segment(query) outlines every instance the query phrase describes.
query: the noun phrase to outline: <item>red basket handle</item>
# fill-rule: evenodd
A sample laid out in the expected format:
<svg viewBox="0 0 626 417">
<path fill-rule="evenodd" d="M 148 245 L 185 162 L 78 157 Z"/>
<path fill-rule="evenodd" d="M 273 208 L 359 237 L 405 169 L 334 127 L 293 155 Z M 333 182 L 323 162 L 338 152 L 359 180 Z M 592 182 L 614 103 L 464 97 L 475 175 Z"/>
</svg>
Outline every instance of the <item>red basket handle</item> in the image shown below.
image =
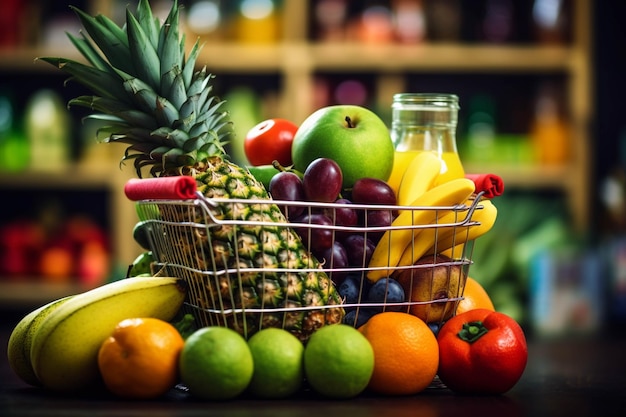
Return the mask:
<svg viewBox="0 0 626 417">
<path fill-rule="evenodd" d="M 504 192 L 504 183 L 501 177 L 495 174 L 466 174 L 465 177 L 471 180 L 475 183 L 476 193 L 484 192 L 483 197 L 486 198 L 491 198 L 499 196 Z"/>
<path fill-rule="evenodd" d="M 195 179 L 189 176 L 173 176 L 171 177 L 166 177 L 139 179 L 131 179 L 125 184 L 124 191 L 128 199 L 135 201 L 157 199 L 178 199 L 183 200 L 196 198 L 197 185 Z"/>
</svg>

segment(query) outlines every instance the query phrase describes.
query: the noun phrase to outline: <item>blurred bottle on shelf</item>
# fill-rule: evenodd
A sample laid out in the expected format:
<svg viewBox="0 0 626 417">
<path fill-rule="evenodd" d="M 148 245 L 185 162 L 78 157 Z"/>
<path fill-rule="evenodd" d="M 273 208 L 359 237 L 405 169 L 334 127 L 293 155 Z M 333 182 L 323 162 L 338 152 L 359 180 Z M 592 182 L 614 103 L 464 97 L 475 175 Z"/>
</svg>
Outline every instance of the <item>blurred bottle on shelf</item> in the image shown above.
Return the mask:
<svg viewBox="0 0 626 417">
<path fill-rule="evenodd" d="M 568 23 L 567 3 L 563 0 L 534 0 L 532 8 L 532 24 L 534 40 L 541 44 L 562 44 L 566 42 L 569 21 Z"/>
<path fill-rule="evenodd" d="M 568 128 L 563 112 L 561 102 L 558 96 L 556 88 L 549 84 L 541 86 L 535 102 L 535 109 L 534 119 L 532 123 L 530 134 L 536 157 L 536 162 L 543 165 L 561 165 L 566 163 L 569 158 L 569 150 L 570 144 Z"/>
<path fill-rule="evenodd" d="M 349 40 L 355 41 L 367 44 L 384 44 L 394 42 L 394 30 L 393 15 L 388 3 L 384 1 L 372 1 L 367 3 L 358 14 L 349 27 L 349 32 L 348 36 Z"/>
<path fill-rule="evenodd" d="M 255 90 L 248 86 L 240 85 L 231 89 L 225 96 L 225 108 L 230 112 L 233 123 L 233 134 L 226 146 L 227 151 L 233 162 L 243 165 L 249 164 L 244 149 L 244 141 L 248 131 L 263 120 L 262 109 L 262 101 L 260 96 Z"/>
<path fill-rule="evenodd" d="M 45 234 L 41 227 L 32 221 L 19 219 L 11 222 L 0 225 L 0 279 L 19 280 L 34 276 L 39 273 L 36 260 L 45 242 Z"/>
<path fill-rule="evenodd" d="M 601 209 L 598 216 L 598 225 L 603 237 L 603 244 L 602 248 L 607 268 L 606 272 L 609 278 L 609 308 L 612 320 L 621 325 L 626 324 L 626 126 L 622 126 L 615 142 L 618 148 L 614 149 L 618 156 L 615 164 L 607 167 L 607 172 L 600 180 L 598 191 L 598 197 L 601 204 Z"/>
<path fill-rule="evenodd" d="M 485 12 L 481 23 L 483 40 L 492 43 L 503 43 L 511 41 L 515 33 L 514 21 L 515 21 L 513 0 L 487 0 L 485 6 Z"/>
<path fill-rule="evenodd" d="M 0 171 L 13 172 L 18 172 L 27 168 L 29 163 L 29 145 L 23 133 L 16 114 L 13 97 L 9 91 L 0 91 Z"/>
<path fill-rule="evenodd" d="M 241 0 L 238 4 L 234 14 L 233 27 L 235 40 L 244 44 L 270 44 L 278 42 L 280 38 L 280 11 L 276 0 Z"/>
<path fill-rule="evenodd" d="M 414 44 L 422 42 L 425 39 L 427 30 L 427 24 L 424 11 L 424 6 L 422 0 L 392 0 L 391 4 L 392 16 L 395 33 L 395 38 L 399 43 L 408 44 Z"/>
<path fill-rule="evenodd" d="M 210 39 L 211 40 L 217 39 L 222 36 L 223 22 L 223 14 L 220 5 L 220 1 L 216 0 L 195 0 L 185 10 L 185 20 L 186 28 L 192 33 L 200 37 L 204 40 Z"/>
<path fill-rule="evenodd" d="M 70 124 L 70 115 L 61 97 L 54 90 L 43 89 L 32 95 L 27 103 L 24 120 L 26 133 L 30 146 L 30 169 L 38 171 L 59 171 L 67 167 L 70 161 L 70 153 L 69 144 L 71 131 Z"/>
<path fill-rule="evenodd" d="M 363 106 L 368 106 L 369 95 L 368 88 L 362 80 L 348 78 L 339 82 L 333 91 L 334 102 L 338 104 L 345 104 Z"/>
<path fill-rule="evenodd" d="M 489 163 L 498 162 L 498 157 L 496 149 L 496 128 L 495 101 L 491 96 L 485 95 L 476 95 L 470 99 L 469 106 L 469 114 L 467 122 L 467 134 L 464 149 L 464 156 L 469 162 L 476 163 Z"/>
<path fill-rule="evenodd" d="M 428 0 L 425 4 L 425 10 L 427 25 L 427 36 L 430 41 L 444 41 L 455 42 L 459 40 L 461 34 L 462 18 L 460 0 Z"/>
<path fill-rule="evenodd" d="M 4 0 L 2 6 L 2 13 L 0 13 L 0 48 L 13 48 L 19 45 L 22 41 L 20 34 L 20 21 L 22 16 L 24 4 L 21 0 Z"/>
<path fill-rule="evenodd" d="M 313 3 L 313 29 L 312 38 L 322 42 L 337 42 L 345 40 L 346 34 L 345 32 L 348 14 L 348 4 L 347 0 L 320 0 Z"/>
</svg>

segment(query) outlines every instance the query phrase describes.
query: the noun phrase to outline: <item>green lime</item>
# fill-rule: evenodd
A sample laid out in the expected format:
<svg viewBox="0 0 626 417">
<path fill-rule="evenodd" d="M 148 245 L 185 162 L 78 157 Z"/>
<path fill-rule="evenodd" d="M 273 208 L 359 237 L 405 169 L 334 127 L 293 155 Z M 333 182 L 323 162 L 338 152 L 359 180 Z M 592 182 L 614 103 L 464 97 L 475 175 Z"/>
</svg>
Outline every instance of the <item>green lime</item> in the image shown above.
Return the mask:
<svg viewBox="0 0 626 417">
<path fill-rule="evenodd" d="M 135 241 L 137 243 L 144 249 L 149 250 L 150 248 L 150 235 L 152 227 L 152 222 L 148 221 L 138 221 L 134 227 L 132 234 Z"/>
<path fill-rule="evenodd" d="M 343 324 L 336 324 L 323 327 L 315 332 L 310 338 L 305 348 L 304 357 L 305 375 L 312 389 L 325 396 L 335 398 L 351 398 L 362 392 L 367 386 L 372 375 L 374 367 L 374 352 L 368 340 L 358 330 L 351 326 Z"/>
<path fill-rule="evenodd" d="M 182 382 L 187 386 L 191 394 L 201 399 L 214 400 L 226 400 L 235 398 L 245 390 L 251 381 L 254 368 L 252 355 L 245 339 L 235 331 L 224 327 L 210 326 L 199 329 L 187 338 L 180 355 L 180 373 Z"/>
<path fill-rule="evenodd" d="M 155 260 L 152 251 L 145 251 L 138 256 L 133 262 L 128 272 L 128 276 L 131 277 L 141 276 L 147 274 L 151 275 L 151 265 Z"/>
<path fill-rule="evenodd" d="M 254 360 L 254 373 L 249 388 L 250 392 L 257 397 L 274 399 L 287 397 L 295 393 L 301 388 L 304 377 L 303 359 L 304 347 L 297 337 L 285 330 L 278 328 L 266 328 L 254 334 L 248 341 L 248 344 Z"/>
</svg>

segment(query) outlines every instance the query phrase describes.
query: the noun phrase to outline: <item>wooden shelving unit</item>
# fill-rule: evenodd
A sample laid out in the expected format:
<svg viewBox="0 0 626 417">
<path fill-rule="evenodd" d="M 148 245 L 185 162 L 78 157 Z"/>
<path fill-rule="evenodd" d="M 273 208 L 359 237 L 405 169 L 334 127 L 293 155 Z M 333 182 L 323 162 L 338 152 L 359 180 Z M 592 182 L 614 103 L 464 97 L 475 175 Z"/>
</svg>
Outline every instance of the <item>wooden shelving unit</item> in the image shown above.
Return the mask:
<svg viewBox="0 0 626 417">
<path fill-rule="evenodd" d="M 251 76 L 270 73 L 279 75 L 282 80 L 276 103 L 276 113 L 285 115 L 299 123 L 313 111 L 315 78 L 317 72 L 376 74 L 376 96 L 383 105 L 390 104 L 392 95 L 403 90 L 407 84 L 404 73 L 436 73 L 453 76 L 487 73 L 494 76 L 516 74 L 539 76 L 548 76 L 557 72 L 565 75 L 570 119 L 572 157 L 567 165 L 556 167 L 534 166 L 521 167 L 493 166 L 468 167 L 468 171 L 490 171 L 502 175 L 507 186 L 532 190 L 550 188 L 563 192 L 567 197 L 576 228 L 582 230 L 589 224 L 590 206 L 589 180 L 591 172 L 589 126 L 592 115 L 591 66 L 590 62 L 591 6 L 587 0 L 572 0 L 574 20 L 572 24 L 573 40 L 565 46 L 493 45 L 442 43 L 425 43 L 417 45 L 368 45 L 352 43 L 318 43 L 307 40 L 309 1 L 283 1 L 282 40 L 276 44 L 260 45 L 244 45 L 229 41 L 207 41 L 197 62 L 217 74 Z M 116 220 L 113 234 L 117 249 L 116 256 L 130 261 L 138 250 L 134 243 L 129 241 L 129 233 L 135 220 L 132 205 L 120 194 L 123 184 L 132 172 L 120 173 L 113 160 L 109 169 L 92 175 L 86 171 L 79 176 L 71 174 L 74 168 L 68 168 L 68 173 L 55 176 L 54 181 L 77 187 L 89 186 L 91 181 L 103 181 L 117 193 L 111 208 L 115 212 Z M 44 62 L 34 62 L 35 56 L 58 55 L 80 58 L 68 45 L 68 49 L 47 50 L 39 47 L 0 50 L 0 72 L 32 72 L 34 77 L 56 70 Z M 40 176 L 26 174 L 0 178 L 0 188 L 20 186 L 27 187 L 31 180 L 39 184 Z M 112 0 L 92 0 L 90 9 L 107 14 L 116 3 Z M 193 36 L 187 36 L 189 42 L 195 40 Z M 60 85 L 49 86 L 60 89 Z"/>
</svg>

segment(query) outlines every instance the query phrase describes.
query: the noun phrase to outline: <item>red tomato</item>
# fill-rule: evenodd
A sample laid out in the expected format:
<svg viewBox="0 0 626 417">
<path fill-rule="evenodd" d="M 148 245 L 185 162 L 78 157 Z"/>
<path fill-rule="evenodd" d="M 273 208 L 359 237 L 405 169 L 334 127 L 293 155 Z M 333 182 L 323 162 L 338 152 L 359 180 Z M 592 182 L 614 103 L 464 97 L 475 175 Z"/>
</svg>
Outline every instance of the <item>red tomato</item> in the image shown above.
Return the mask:
<svg viewBox="0 0 626 417">
<path fill-rule="evenodd" d="M 474 309 L 458 315 L 450 319 L 441 327 L 438 336 L 440 358 L 438 376 L 447 387 L 456 392 L 484 394 L 501 394 L 512 388 L 520 378 L 526 366 L 528 353 L 524 332 L 517 322 L 505 314 L 485 309 Z"/>
<path fill-rule="evenodd" d="M 254 166 L 267 165 L 271 165 L 275 159 L 283 166 L 288 166 L 292 165 L 291 149 L 294 135 L 299 127 L 290 121 L 283 119 L 275 118 L 263 121 L 252 128 L 247 134 L 244 143 L 244 150 L 249 162 Z"/>
</svg>

